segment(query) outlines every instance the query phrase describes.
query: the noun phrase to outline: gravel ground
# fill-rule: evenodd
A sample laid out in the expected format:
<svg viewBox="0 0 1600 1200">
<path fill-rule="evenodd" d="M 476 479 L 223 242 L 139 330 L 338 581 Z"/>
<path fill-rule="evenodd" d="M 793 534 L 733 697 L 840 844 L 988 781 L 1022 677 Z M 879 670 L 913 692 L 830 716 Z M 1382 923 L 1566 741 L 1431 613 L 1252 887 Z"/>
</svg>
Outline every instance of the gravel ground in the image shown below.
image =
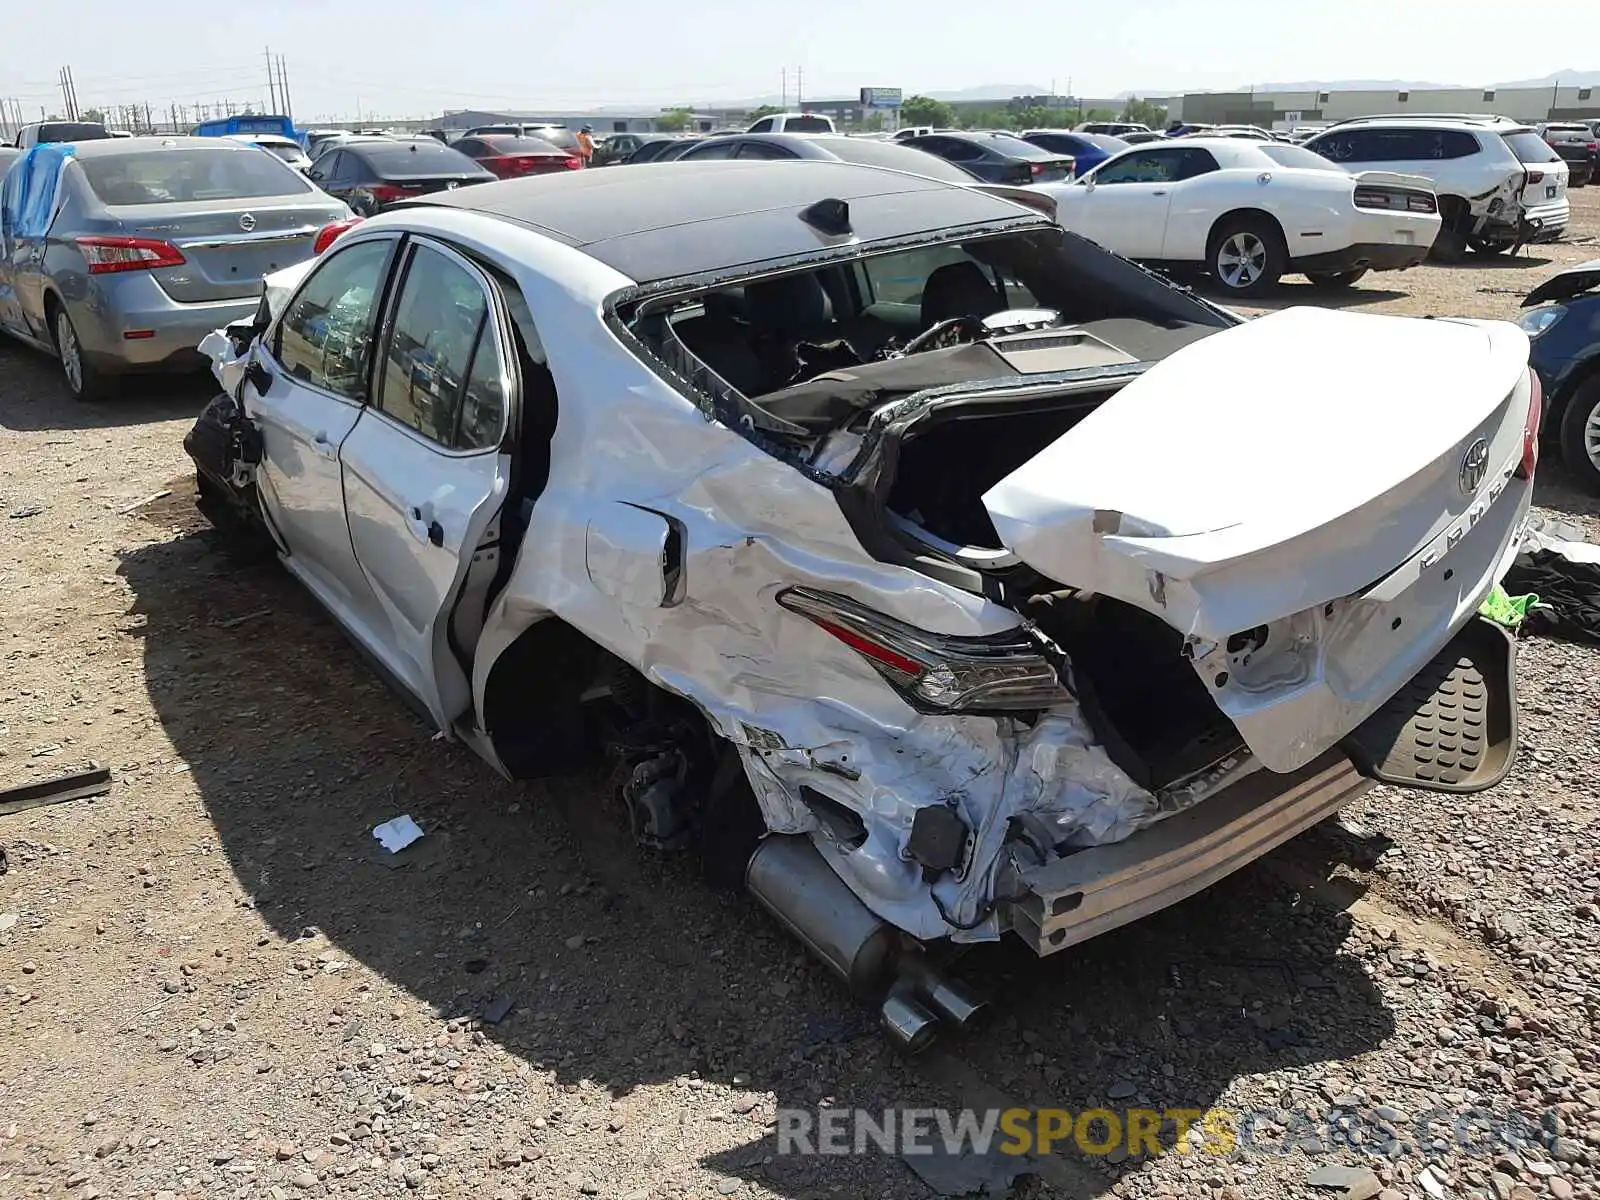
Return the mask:
<svg viewBox="0 0 1600 1200">
<path fill-rule="evenodd" d="M 1044 963 L 1011 945 L 969 955 L 961 969 L 998 998 L 993 1026 L 908 1063 L 885 1050 L 868 1016 L 747 901 L 705 891 L 685 866 L 633 850 L 599 775 L 513 788 L 459 748 L 432 741 L 285 574 L 225 549 L 194 514 L 179 440 L 209 390 L 204 383 L 147 385 L 112 404 L 74 405 L 39 356 L 0 347 L 0 680 L 0 783 L 26 783 L 92 758 L 116 771 L 110 795 L 0 818 L 10 866 L 0 883 L 0 1197 L 549 1197 L 924 1197 L 932 1192 L 901 1160 L 877 1153 L 839 1158 L 776 1155 L 776 1107 L 1143 1106 L 1257 1113 L 1252 1141 L 1228 1154 L 1051 1156 L 1017 1186 L 1023 1195 L 1211 1198 L 1600 1196 L 1600 855 L 1594 839 L 1600 681 L 1591 652 L 1537 640 L 1519 646 L 1524 755 L 1505 786 L 1472 798 L 1375 791 L 1349 814 L 1361 828 L 1324 827 L 1176 909 Z M 1340 302 L 1382 312 L 1511 317 L 1523 292 L 1557 266 L 1597 255 L 1600 188 L 1575 192 L 1573 241 L 1506 260 L 1369 278 Z M 1449 1122 L 1470 1110 L 1525 1117 L 1520 1150 L 1455 1144 Z M 406 811 L 428 831 L 401 870 L 373 850 L 371 826 Z M 1599 508 L 1544 468 L 1539 505 L 1600 530 Z M 1369 1168 L 1330 1191 L 1311 1187 L 1310 1172 L 1333 1165 Z M 1289 283 L 1268 307 L 1322 299 Z M 479 1018 L 496 1000 L 513 1006 L 497 1025 Z"/>
</svg>

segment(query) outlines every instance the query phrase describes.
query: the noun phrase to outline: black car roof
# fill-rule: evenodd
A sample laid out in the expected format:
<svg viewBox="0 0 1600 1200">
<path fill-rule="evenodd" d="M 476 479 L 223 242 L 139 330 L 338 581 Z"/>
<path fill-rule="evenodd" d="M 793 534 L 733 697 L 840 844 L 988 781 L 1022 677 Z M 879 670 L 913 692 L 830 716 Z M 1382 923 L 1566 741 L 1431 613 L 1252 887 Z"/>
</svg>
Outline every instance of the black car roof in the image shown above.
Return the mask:
<svg viewBox="0 0 1600 1200">
<path fill-rule="evenodd" d="M 721 160 L 662 164 L 544 176 L 479 185 L 404 202 L 398 208 L 444 206 L 485 213 L 534 228 L 572 246 L 641 283 L 711 273 L 807 254 L 829 246 L 896 239 L 953 227 L 1047 222 L 1041 215 L 976 189 L 878 168 L 821 160 L 782 162 Z M 824 198 L 848 203 L 852 234 L 829 234 L 800 219 L 801 212 Z"/>
</svg>

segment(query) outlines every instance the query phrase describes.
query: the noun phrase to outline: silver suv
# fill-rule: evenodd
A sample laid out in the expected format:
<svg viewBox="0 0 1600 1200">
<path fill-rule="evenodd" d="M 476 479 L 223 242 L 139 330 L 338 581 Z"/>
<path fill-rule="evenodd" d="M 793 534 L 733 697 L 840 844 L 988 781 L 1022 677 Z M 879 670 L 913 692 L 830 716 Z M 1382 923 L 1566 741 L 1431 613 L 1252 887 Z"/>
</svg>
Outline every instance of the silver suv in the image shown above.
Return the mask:
<svg viewBox="0 0 1600 1200">
<path fill-rule="evenodd" d="M 1443 223 L 1434 247 L 1434 256 L 1447 262 L 1459 258 L 1467 247 L 1480 254 L 1500 254 L 1522 243 L 1558 240 L 1563 235 L 1571 215 L 1567 198 L 1569 167 L 1530 126 L 1492 115 L 1437 114 L 1373 116 L 1344 121 L 1307 140 L 1304 146 L 1351 170 L 1381 169 L 1425 177 L 1434 183 Z"/>
</svg>

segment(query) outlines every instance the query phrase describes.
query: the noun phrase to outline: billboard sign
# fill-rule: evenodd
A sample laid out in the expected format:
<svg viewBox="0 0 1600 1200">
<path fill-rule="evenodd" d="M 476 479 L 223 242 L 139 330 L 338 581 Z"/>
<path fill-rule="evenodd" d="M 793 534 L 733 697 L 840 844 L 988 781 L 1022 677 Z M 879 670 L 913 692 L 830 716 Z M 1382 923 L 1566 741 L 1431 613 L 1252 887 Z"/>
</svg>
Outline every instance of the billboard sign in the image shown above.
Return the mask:
<svg viewBox="0 0 1600 1200">
<path fill-rule="evenodd" d="M 884 88 L 862 87 L 860 91 L 860 103 L 862 107 L 870 109 L 898 109 L 902 102 L 902 88 Z"/>
</svg>

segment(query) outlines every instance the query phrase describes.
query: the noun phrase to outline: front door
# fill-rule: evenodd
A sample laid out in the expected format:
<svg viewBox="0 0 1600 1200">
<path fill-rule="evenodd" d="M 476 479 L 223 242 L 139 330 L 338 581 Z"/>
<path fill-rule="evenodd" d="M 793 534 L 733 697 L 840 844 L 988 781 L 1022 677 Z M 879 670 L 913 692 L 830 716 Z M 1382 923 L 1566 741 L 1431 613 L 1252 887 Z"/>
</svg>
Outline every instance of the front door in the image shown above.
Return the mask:
<svg viewBox="0 0 1600 1200">
<path fill-rule="evenodd" d="M 346 510 L 355 554 L 379 603 L 393 670 L 427 706 L 442 729 L 470 706 L 470 645 L 453 644 L 455 603 L 471 570 L 489 559 L 498 539 L 498 518 L 508 485 L 510 458 L 504 449 L 511 387 L 504 308 L 492 283 L 479 269 L 443 245 L 418 240 L 409 248 L 388 332 L 377 361 L 374 401 L 340 449 Z"/>
<path fill-rule="evenodd" d="M 360 418 L 368 392 L 374 334 L 397 238 L 374 237 L 341 244 L 308 275 L 274 329 L 270 345 L 254 352 L 261 370 L 249 373 L 243 390 L 245 408 L 263 433 L 264 450 L 256 481 L 266 518 L 287 549 L 286 565 L 364 642 L 372 646 L 378 605 L 357 563 L 346 520 L 338 452 Z"/>
<path fill-rule="evenodd" d="M 1162 258 L 1173 184 L 1177 177 L 1184 151 L 1174 147 L 1132 151 L 1104 164 L 1092 174 L 1093 189 L 1081 197 L 1074 210 L 1075 228 L 1109 249 L 1130 258 L 1157 259 Z"/>
</svg>

